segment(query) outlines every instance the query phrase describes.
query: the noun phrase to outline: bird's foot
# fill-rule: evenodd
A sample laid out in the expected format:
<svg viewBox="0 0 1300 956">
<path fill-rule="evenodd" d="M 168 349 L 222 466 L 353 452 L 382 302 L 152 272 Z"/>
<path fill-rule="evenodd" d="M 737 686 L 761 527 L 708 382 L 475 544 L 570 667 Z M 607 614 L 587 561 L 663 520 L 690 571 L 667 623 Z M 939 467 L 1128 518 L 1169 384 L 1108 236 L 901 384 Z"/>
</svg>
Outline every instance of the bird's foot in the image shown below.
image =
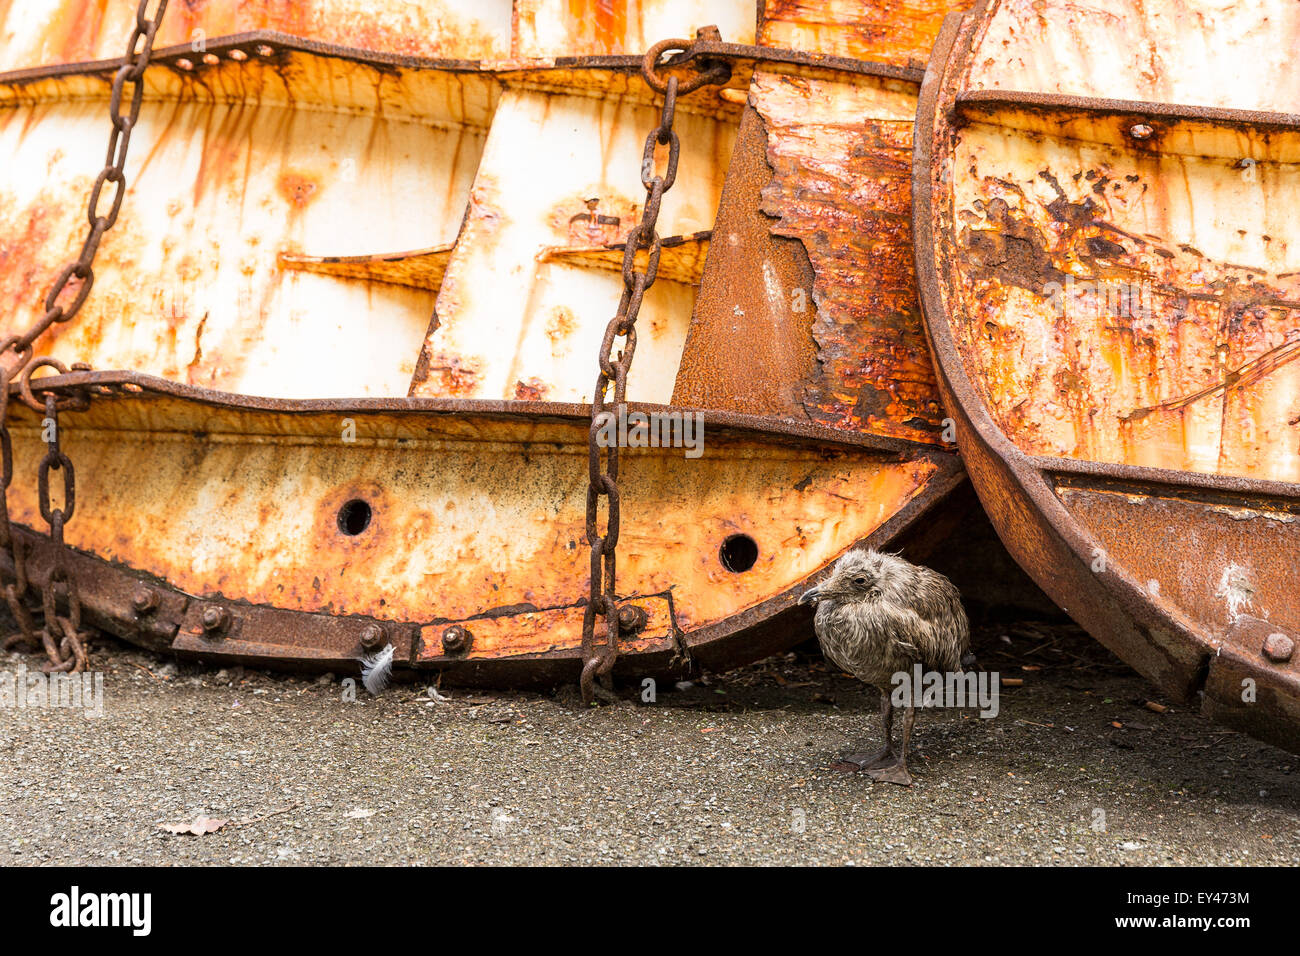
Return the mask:
<svg viewBox="0 0 1300 956">
<path fill-rule="evenodd" d="M 836 763 L 848 764 L 856 771 L 863 771 L 891 765 L 896 762 L 898 758 L 891 748 L 885 747 L 875 752 L 869 753 L 854 753 L 842 755 Z"/>
<path fill-rule="evenodd" d="M 912 786 L 912 781 L 904 760 L 898 759 L 894 764 L 870 769 L 864 771 L 876 782 L 886 782 L 904 786 Z"/>
</svg>

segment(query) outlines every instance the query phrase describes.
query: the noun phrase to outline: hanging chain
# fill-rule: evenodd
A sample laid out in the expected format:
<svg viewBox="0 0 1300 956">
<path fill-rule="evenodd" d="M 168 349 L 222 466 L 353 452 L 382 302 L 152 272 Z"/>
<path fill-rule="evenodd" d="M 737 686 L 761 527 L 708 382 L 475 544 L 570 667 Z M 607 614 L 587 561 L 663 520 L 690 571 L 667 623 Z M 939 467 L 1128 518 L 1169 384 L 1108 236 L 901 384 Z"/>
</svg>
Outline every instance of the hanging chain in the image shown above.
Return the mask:
<svg viewBox="0 0 1300 956">
<path fill-rule="evenodd" d="M 657 71 L 662 53 L 679 50 L 692 57 L 694 42 L 672 38 L 653 45 L 644 57 L 641 70 L 648 85 L 664 96 L 660 123 L 646 138 L 640 180 L 648 193 L 640 221 L 627 235 L 622 266 L 624 288 L 616 314 L 606 327 L 599 353 L 599 371 L 593 395 L 589 436 L 589 484 L 586 503 L 586 539 L 590 549 L 590 584 L 583 622 L 581 692 L 585 704 L 593 701 L 597 677 L 607 680 L 617 658 L 620 629 L 630 629 L 638 614 L 634 608 L 618 609 L 616 592 L 616 552 L 620 529 L 619 450 L 615 441 L 604 448 L 604 469 L 599 435 L 617 415 L 624 415 L 627 377 L 636 347 L 636 322 L 645 293 L 656 281 L 662 242 L 655 228 L 662 200 L 675 181 L 680 149 L 679 138 L 673 127 L 677 97 L 705 85 L 725 83 L 731 73 L 725 64 L 703 61 L 705 68 L 683 82 L 677 76 L 662 77 Z M 697 32 L 696 42 L 720 42 L 717 27 L 706 27 Z M 656 147 L 669 148 L 664 173 L 654 175 Z M 599 498 L 608 498 L 606 529 L 603 536 L 598 529 Z M 637 254 L 645 252 L 645 271 L 637 270 Z M 624 338 L 616 358 L 612 358 L 619 337 Z"/>
<path fill-rule="evenodd" d="M 89 229 L 78 258 L 63 267 L 44 301 L 44 314 L 24 334 L 11 336 L 0 345 L 0 457 L 3 461 L 3 487 L 0 491 L 0 548 L 13 564 L 15 581 L 5 586 L 5 599 L 21 631 L 3 642 L 5 648 L 19 641 L 44 645 L 50 671 L 82 671 L 88 664 L 81 624 L 81 604 L 75 579 L 68 568 L 63 531 L 75 508 L 75 476 L 72 462 L 60 447 L 58 414 L 61 409 L 85 409 L 87 400 L 84 395 L 57 397 L 48 391 L 39 402 L 32 393 L 32 372 L 45 366 L 65 375 L 70 370 L 57 360 L 45 358 L 32 362 L 35 341 L 54 324 L 72 321 L 86 300 L 95 281 L 92 264 L 104 234 L 116 223 L 126 191 L 125 164 L 132 132 L 138 121 L 144 93 L 143 75 L 150 62 L 155 36 L 168 0 L 157 0 L 153 17 L 148 15 L 152 0 L 139 0 L 133 29 L 121 64 L 113 78 L 109 107 L 112 126 L 105 162 L 90 192 L 87 213 Z M 13 476 L 12 442 L 8 427 L 9 394 L 14 379 L 18 377 L 21 400 L 38 413 L 43 411 L 42 434 L 49 446 L 37 472 L 41 516 L 49 525 L 55 563 L 42 596 L 46 624 L 38 639 L 31 614 L 24 602 L 29 586 L 24 548 L 12 532 L 6 495 Z M 49 495 L 49 471 L 58 471 L 64 479 L 63 507 L 52 508 Z M 66 591 L 67 616 L 59 615 L 56 586 Z M 100 209 L 103 190 L 112 183 L 111 204 L 104 213 Z"/>
</svg>

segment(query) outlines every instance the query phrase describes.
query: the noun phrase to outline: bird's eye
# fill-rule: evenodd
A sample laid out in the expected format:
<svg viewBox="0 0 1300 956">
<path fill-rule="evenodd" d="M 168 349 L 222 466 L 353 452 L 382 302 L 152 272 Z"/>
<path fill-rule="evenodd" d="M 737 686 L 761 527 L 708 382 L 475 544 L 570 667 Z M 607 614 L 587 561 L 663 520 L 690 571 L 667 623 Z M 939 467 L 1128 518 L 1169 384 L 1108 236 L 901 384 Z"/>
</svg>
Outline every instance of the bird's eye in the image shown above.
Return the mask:
<svg viewBox="0 0 1300 956">
<path fill-rule="evenodd" d="M 867 578 L 860 576 L 853 579 L 855 584 L 859 586 L 865 586 L 867 583 Z"/>
</svg>

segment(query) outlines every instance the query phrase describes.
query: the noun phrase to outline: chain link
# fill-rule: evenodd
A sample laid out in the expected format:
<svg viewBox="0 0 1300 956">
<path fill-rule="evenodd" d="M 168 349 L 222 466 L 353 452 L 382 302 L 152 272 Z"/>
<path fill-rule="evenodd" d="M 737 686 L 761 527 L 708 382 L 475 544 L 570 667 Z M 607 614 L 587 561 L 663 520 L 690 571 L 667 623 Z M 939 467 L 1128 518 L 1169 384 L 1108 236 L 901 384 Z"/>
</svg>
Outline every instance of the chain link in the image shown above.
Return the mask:
<svg viewBox="0 0 1300 956">
<path fill-rule="evenodd" d="M 724 83 L 730 74 L 726 65 L 705 62 L 704 69 L 684 82 L 676 76 L 658 74 L 660 56 L 673 49 L 691 54 L 692 41 L 673 39 L 654 44 L 643 59 L 642 72 L 648 86 L 664 95 L 659 125 L 646 137 L 641 173 L 646 199 L 640 222 L 627 235 L 622 266 L 624 288 L 617 311 L 606 327 L 598 355 L 599 370 L 593 394 L 589 432 L 589 483 L 586 502 L 586 539 L 590 549 L 590 582 L 582 629 L 582 669 L 580 686 L 583 701 L 589 704 L 594 700 L 596 680 L 607 681 L 617 658 L 621 623 L 616 594 L 616 553 L 620 530 L 619 450 L 616 441 L 603 449 L 598 436 L 625 411 L 627 377 L 636 347 L 636 323 L 645 293 L 656 281 L 662 246 L 656 226 L 663 196 L 676 180 L 681 141 L 673 128 L 678 95 L 711 83 Z M 657 148 L 666 146 L 668 153 L 664 173 L 654 175 Z M 716 26 L 699 30 L 696 42 L 720 40 Z M 599 504 L 602 497 L 608 500 L 604 535 L 599 529 Z M 645 270 L 637 269 L 637 258 L 644 252 Z"/>
<path fill-rule="evenodd" d="M 78 257 L 60 271 L 44 300 L 44 314 L 25 332 L 0 342 L 0 456 L 3 460 L 3 487 L 0 491 L 0 547 L 14 564 L 15 582 L 5 586 L 5 601 L 21 630 L 3 642 L 5 649 L 18 642 L 44 646 L 48 659 L 46 671 L 82 671 L 89 665 L 81 623 L 81 604 L 76 582 L 68 566 L 63 531 L 75 508 L 75 474 L 72 462 L 60 446 L 58 411 L 85 409 L 89 399 L 84 393 L 59 396 L 47 391 L 41 401 L 33 394 L 32 373 L 45 366 L 65 375 L 69 369 L 58 361 L 47 357 L 33 362 L 34 344 L 53 324 L 72 321 L 86 301 L 94 282 L 93 262 L 104 235 L 116 223 L 126 192 L 125 164 L 132 132 L 138 121 L 144 93 L 143 75 L 151 60 L 156 32 L 166 10 L 167 0 L 139 0 L 133 29 L 121 64 L 113 78 L 109 107 L 112 126 L 104 165 L 91 190 L 87 207 L 88 232 Z M 48 523 L 55 556 L 53 568 L 41 598 L 46 622 L 39 636 L 25 601 L 29 589 L 25 549 L 13 534 L 6 495 L 13 476 L 12 441 L 7 424 L 11 387 L 16 377 L 19 381 L 19 395 L 24 404 L 46 416 L 41 428 L 49 444 L 38 471 L 38 491 L 41 517 Z M 65 491 L 61 508 L 52 507 L 49 492 L 49 471 L 60 472 Z M 67 615 L 60 614 L 56 591 L 64 591 Z M 106 209 L 104 191 L 111 183 L 112 193 Z M 73 369 L 89 368 L 78 363 Z M 152 17 L 148 9 L 156 3 Z"/>
</svg>

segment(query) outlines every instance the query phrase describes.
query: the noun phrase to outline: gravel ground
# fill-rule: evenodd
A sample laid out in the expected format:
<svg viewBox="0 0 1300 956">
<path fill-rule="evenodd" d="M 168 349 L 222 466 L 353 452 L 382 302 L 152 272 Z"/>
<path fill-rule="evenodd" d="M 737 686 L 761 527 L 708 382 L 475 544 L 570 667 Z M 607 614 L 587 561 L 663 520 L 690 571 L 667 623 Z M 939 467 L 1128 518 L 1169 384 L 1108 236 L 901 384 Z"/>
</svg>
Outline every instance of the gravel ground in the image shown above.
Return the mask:
<svg viewBox="0 0 1300 956">
<path fill-rule="evenodd" d="M 912 789 L 883 784 L 832 767 L 848 742 L 874 742 L 875 692 L 827 669 L 816 653 L 793 653 L 679 689 L 659 687 L 654 704 L 634 699 L 584 711 L 570 688 L 539 694 L 448 690 L 440 702 L 413 684 L 347 702 L 338 677 L 314 679 L 167 661 L 103 638 L 92 656 L 104 675 L 104 716 L 95 720 L 75 711 L 0 708 L 0 754 L 10 767 L 0 783 L 0 864 L 774 863 L 1292 864 L 1300 863 L 1300 758 L 1215 726 L 1173 704 L 1161 714 L 1144 706 L 1163 697 L 1071 625 L 1021 622 L 979 628 L 975 643 L 983 665 L 1025 683 L 1004 689 L 995 720 L 956 710 L 926 712 L 918 719 Z M 162 828 L 204 816 L 229 821 L 214 833 L 175 835 Z M 0 657 L 0 672 L 38 664 L 37 657 Z"/>
</svg>

